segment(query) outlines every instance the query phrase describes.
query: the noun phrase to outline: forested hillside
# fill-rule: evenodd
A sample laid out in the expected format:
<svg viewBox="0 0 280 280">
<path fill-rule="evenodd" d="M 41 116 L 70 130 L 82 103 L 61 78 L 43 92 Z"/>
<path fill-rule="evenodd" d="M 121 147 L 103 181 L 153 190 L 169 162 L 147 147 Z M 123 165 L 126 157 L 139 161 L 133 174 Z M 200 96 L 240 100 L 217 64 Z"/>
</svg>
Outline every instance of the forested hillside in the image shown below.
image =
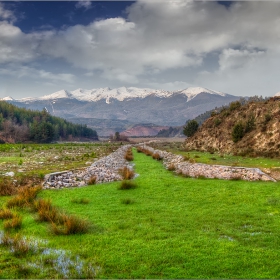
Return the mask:
<svg viewBox="0 0 280 280">
<path fill-rule="evenodd" d="M 0 101 L 0 142 L 4 143 L 5 142 L 13 143 L 18 142 L 25 142 L 48 143 L 57 140 L 83 140 L 87 139 L 92 140 L 98 140 L 97 132 L 84 125 L 80 125 L 71 123 L 61 118 L 52 116 L 45 110 L 41 111 L 33 111 L 17 107 L 4 101 Z"/>
</svg>

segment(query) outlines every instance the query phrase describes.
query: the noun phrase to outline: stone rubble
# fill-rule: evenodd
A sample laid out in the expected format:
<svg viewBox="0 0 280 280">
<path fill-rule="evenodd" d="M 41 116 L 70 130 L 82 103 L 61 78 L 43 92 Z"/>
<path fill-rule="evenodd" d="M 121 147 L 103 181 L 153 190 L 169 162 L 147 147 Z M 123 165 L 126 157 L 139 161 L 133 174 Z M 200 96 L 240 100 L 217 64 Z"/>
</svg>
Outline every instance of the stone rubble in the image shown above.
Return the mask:
<svg viewBox="0 0 280 280">
<path fill-rule="evenodd" d="M 95 176 L 96 180 L 95 183 L 102 183 L 107 182 L 118 181 L 123 179 L 121 175 L 120 175 L 118 171 L 126 166 L 131 169 L 133 168 L 129 162 L 125 160 L 125 154 L 127 150 L 131 148 L 131 145 L 125 145 L 120 148 L 116 151 L 107 156 L 102 158 L 95 162 L 90 166 L 82 170 L 76 171 L 67 171 L 57 172 L 46 175 L 43 184 L 43 189 L 56 189 L 74 187 L 79 187 L 87 185 L 91 178 Z"/>
<path fill-rule="evenodd" d="M 230 180 L 238 179 L 242 180 L 253 181 L 271 181 L 276 182 L 276 180 L 266 174 L 257 168 L 233 167 L 229 166 L 217 165 L 210 165 L 199 163 L 192 163 L 185 160 L 183 156 L 173 154 L 169 152 L 154 149 L 146 144 L 138 144 L 139 147 L 149 150 L 152 154 L 158 153 L 163 160 L 163 164 L 166 169 L 172 167 L 177 174 L 181 174 L 185 176 L 196 177 L 214 178 Z"/>
</svg>

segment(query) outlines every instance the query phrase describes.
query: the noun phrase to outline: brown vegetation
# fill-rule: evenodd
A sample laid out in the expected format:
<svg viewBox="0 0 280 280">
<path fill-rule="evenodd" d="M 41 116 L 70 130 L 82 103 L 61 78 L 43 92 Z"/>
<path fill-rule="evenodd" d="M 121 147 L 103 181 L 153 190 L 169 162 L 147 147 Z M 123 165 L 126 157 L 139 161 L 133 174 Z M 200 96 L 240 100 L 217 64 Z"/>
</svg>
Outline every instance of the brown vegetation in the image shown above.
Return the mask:
<svg viewBox="0 0 280 280">
<path fill-rule="evenodd" d="M 280 104 L 279 100 L 269 99 L 271 100 L 260 102 L 251 102 L 242 106 L 236 102 L 232 103 L 227 109 L 225 108 L 219 113 L 206 120 L 198 130 L 195 135 L 186 139 L 185 146 L 185 150 L 195 150 L 211 152 L 230 153 L 235 155 L 250 156 L 256 156 L 279 157 L 280 155 L 279 143 L 280 139 Z"/>
<path fill-rule="evenodd" d="M 122 176 L 124 180 L 126 180 L 133 179 L 135 174 L 133 170 L 126 166 L 123 167 L 123 168 L 119 170 L 120 175 Z"/>
</svg>

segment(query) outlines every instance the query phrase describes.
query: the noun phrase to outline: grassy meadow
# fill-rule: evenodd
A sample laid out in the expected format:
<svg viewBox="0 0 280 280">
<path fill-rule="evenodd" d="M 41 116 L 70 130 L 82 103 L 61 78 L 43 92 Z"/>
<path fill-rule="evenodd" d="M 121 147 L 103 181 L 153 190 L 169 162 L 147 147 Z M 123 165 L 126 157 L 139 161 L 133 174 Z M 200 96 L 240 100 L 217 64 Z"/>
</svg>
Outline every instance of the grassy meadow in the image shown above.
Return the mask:
<svg viewBox="0 0 280 280">
<path fill-rule="evenodd" d="M 22 227 L 18 232 L 29 240 L 36 240 L 41 248 L 52 250 L 52 254 L 39 255 L 35 251 L 19 257 L 10 251 L 9 247 L 0 246 L 0 278 L 176 278 L 279 278 L 280 274 L 279 258 L 280 252 L 278 245 L 280 241 L 280 183 L 262 182 L 229 181 L 221 180 L 184 178 L 164 169 L 161 163 L 145 155 L 134 151 L 135 172 L 140 175 L 134 180 L 136 187 L 131 189 L 119 190 L 120 182 L 109 183 L 79 188 L 56 190 L 47 190 L 39 192 L 39 198 L 49 199 L 55 206 L 69 214 L 73 214 L 89 222 L 91 226 L 88 233 L 72 235 L 57 235 L 50 233 L 50 223 L 37 221 L 37 214 L 27 209 L 17 210 L 23 217 Z M 54 259 L 59 257 L 55 255 L 58 250 L 65 258 L 60 267 L 54 269 L 52 264 Z M 83 273 L 77 273 L 78 260 L 83 263 Z M 0 197 L 0 204 L 4 205 L 10 197 Z M 0 228 L 3 228 L 3 223 L 0 219 Z"/>
</svg>

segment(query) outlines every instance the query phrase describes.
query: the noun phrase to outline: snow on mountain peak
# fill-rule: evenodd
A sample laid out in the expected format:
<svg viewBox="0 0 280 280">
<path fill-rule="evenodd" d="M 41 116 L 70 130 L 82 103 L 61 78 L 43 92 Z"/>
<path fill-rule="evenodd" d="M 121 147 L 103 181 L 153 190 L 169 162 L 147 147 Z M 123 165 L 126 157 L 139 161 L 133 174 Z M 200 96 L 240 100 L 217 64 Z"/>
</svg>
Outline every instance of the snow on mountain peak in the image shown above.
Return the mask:
<svg viewBox="0 0 280 280">
<path fill-rule="evenodd" d="M 278 92 L 273 96 L 277 97 L 275 96 L 280 96 L 280 92 Z"/>
<path fill-rule="evenodd" d="M 179 91 L 180 92 L 184 94 L 188 97 L 188 101 L 192 100 L 194 98 L 199 94 L 202 93 L 206 93 L 216 95 L 224 96 L 227 94 L 220 92 L 216 91 L 207 89 L 202 87 L 189 87 L 189 88 Z"/>
<path fill-rule="evenodd" d="M 183 94 L 188 97 L 187 102 L 191 100 L 201 93 L 206 93 L 216 95 L 225 96 L 226 94 L 224 93 L 200 87 L 190 87 L 186 89 L 177 91 L 169 91 L 154 89 L 147 88 L 125 87 L 121 87 L 112 89 L 108 87 L 100 88 L 88 90 L 79 88 L 73 91 L 61 90 L 54 93 L 37 98 L 27 97 L 17 101 L 23 102 L 30 101 L 49 100 L 65 98 L 69 98 L 87 102 L 95 102 L 101 100 L 105 100 L 105 102 L 109 104 L 111 101 L 111 99 L 116 99 L 119 101 L 124 101 L 125 99 L 138 98 L 143 98 L 154 95 L 154 96 L 162 98 L 167 98 L 174 94 Z"/>
<path fill-rule="evenodd" d="M 14 100 L 12 97 L 8 96 L 5 97 L 0 99 L 0 100 L 5 101 L 10 101 Z"/>
</svg>

